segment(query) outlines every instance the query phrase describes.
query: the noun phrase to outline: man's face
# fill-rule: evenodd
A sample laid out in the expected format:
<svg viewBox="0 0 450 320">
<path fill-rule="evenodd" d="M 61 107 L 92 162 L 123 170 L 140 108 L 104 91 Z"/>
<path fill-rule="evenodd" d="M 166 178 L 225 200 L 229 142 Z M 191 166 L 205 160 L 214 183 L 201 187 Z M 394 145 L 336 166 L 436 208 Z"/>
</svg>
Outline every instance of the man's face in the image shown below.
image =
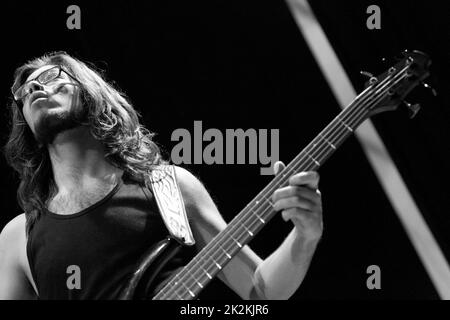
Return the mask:
<svg viewBox="0 0 450 320">
<path fill-rule="evenodd" d="M 79 88 L 77 82 L 64 72 L 61 72 L 59 77 L 45 84 L 41 84 L 35 80 L 30 82 L 30 87 L 29 94 L 23 98 L 23 114 L 37 141 L 44 144 L 52 143 L 57 134 L 64 131 L 75 127 L 79 125 L 78 120 L 82 119 L 83 112 L 79 97 Z M 34 79 L 44 71 L 51 69 L 55 65 L 46 65 L 34 71 L 26 80 L 26 82 Z"/>
</svg>

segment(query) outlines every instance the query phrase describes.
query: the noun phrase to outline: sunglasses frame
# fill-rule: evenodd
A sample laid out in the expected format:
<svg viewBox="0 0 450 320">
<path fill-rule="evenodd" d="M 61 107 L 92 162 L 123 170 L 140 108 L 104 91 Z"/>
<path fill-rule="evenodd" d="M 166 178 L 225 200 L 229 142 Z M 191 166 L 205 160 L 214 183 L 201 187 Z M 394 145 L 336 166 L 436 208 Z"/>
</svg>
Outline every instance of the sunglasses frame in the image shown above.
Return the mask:
<svg viewBox="0 0 450 320">
<path fill-rule="evenodd" d="M 21 90 L 22 90 L 24 86 L 33 81 L 37 81 L 40 85 L 45 85 L 49 82 L 60 77 L 62 72 L 66 73 L 70 78 L 74 80 L 78 83 L 80 84 L 79 80 L 77 79 L 66 70 L 63 66 L 59 65 L 58 65 L 51 68 L 45 70 L 40 73 L 35 77 L 34 78 L 29 80 L 24 83 L 18 88 L 15 91 L 12 87 L 11 90 L 14 100 L 17 103 L 23 103 L 23 101 L 22 101 L 26 96 L 30 94 L 29 92 L 20 97 L 17 97 L 17 93 Z M 53 78 L 45 82 L 41 82 L 39 79 L 43 74 L 50 71 L 51 70 L 55 69 L 58 68 L 59 70 L 58 75 Z"/>
</svg>

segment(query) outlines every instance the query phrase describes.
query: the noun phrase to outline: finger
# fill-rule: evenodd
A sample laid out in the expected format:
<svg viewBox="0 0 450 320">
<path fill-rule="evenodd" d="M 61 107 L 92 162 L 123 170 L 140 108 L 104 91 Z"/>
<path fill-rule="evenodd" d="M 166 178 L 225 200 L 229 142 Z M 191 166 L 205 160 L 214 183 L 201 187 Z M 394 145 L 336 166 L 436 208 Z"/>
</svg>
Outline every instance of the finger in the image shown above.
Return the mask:
<svg viewBox="0 0 450 320">
<path fill-rule="evenodd" d="M 300 186 L 287 186 L 278 189 L 273 193 L 272 198 L 272 202 L 275 202 L 283 198 L 285 198 L 293 196 L 299 196 L 303 198 L 305 198 L 311 201 L 316 203 L 321 201 L 321 197 L 320 192 L 312 190 L 308 187 Z"/>
<path fill-rule="evenodd" d="M 298 210 L 299 209 L 291 208 L 282 211 L 282 216 L 283 220 L 287 222 L 288 221 L 298 214 Z"/>
<path fill-rule="evenodd" d="M 294 175 L 289 179 L 289 184 L 292 185 L 303 185 L 308 187 L 312 189 L 317 189 L 318 187 L 319 182 L 320 178 L 319 173 L 316 171 L 308 171 L 306 172 L 301 172 Z"/>
<path fill-rule="evenodd" d="M 288 209 L 293 208 L 298 208 L 309 211 L 318 211 L 320 205 L 311 201 L 307 199 L 296 196 L 292 196 L 294 197 L 283 198 L 277 201 L 273 204 L 273 207 L 275 211 L 279 211 Z"/>
<path fill-rule="evenodd" d="M 297 208 L 291 208 L 282 211 L 282 217 L 284 221 L 294 220 L 304 222 L 311 219 L 311 212 Z"/>
<path fill-rule="evenodd" d="M 286 167 L 282 161 L 276 161 L 276 163 L 274 165 L 274 169 L 275 175 L 277 175 Z"/>
</svg>

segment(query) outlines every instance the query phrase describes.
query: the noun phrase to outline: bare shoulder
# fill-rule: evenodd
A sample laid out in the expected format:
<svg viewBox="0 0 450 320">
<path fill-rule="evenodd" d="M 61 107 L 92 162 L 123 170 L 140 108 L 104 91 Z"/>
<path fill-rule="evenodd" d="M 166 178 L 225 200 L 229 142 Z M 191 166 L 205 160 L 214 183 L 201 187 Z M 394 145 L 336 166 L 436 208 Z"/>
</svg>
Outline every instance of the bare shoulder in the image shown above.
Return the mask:
<svg viewBox="0 0 450 320">
<path fill-rule="evenodd" d="M 206 189 L 199 179 L 186 169 L 178 166 L 174 166 L 178 184 L 181 190 L 186 205 L 201 205 L 204 201 L 208 201 L 209 195 Z"/>
<path fill-rule="evenodd" d="M 20 214 L 11 220 L 3 229 L 0 234 L 0 299 L 35 299 L 37 291 L 31 275 L 26 253 L 26 245 L 27 241 L 26 234 L 26 223 L 25 214 Z"/>
<path fill-rule="evenodd" d="M 26 222 L 25 215 L 26 214 L 22 213 L 11 220 L 6 224 L 0 234 L 0 247 L 5 246 L 5 245 L 9 248 L 13 248 L 13 247 L 17 248 L 17 244 L 22 243 L 25 238 L 25 228 Z"/>
<path fill-rule="evenodd" d="M 0 234 L 0 257 L 2 257 L 4 263 L 6 260 L 12 265 L 14 265 L 23 269 L 23 255 L 26 249 L 26 245 L 25 214 L 20 214 L 7 223 L 4 227 Z"/>
</svg>

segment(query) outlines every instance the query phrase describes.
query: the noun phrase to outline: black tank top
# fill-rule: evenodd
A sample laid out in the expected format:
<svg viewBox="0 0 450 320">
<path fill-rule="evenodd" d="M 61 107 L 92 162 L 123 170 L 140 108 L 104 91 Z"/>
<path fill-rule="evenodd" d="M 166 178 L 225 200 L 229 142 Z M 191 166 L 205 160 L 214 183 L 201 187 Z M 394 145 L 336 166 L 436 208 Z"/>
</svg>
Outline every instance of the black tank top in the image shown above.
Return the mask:
<svg viewBox="0 0 450 320">
<path fill-rule="evenodd" d="M 160 215 L 152 193 L 147 188 L 128 180 L 124 176 L 109 194 L 100 201 L 77 213 L 68 215 L 59 215 L 46 210 L 35 224 L 29 235 L 27 243 L 27 253 L 32 274 L 39 293 L 39 299 L 117 299 L 123 286 L 133 272 L 141 256 L 153 245 L 166 237 L 168 232 Z M 153 294 L 157 292 L 168 279 L 192 258 L 194 251 L 193 247 L 184 249 L 164 267 L 152 285 Z M 76 288 L 79 283 L 80 289 Z"/>
</svg>

